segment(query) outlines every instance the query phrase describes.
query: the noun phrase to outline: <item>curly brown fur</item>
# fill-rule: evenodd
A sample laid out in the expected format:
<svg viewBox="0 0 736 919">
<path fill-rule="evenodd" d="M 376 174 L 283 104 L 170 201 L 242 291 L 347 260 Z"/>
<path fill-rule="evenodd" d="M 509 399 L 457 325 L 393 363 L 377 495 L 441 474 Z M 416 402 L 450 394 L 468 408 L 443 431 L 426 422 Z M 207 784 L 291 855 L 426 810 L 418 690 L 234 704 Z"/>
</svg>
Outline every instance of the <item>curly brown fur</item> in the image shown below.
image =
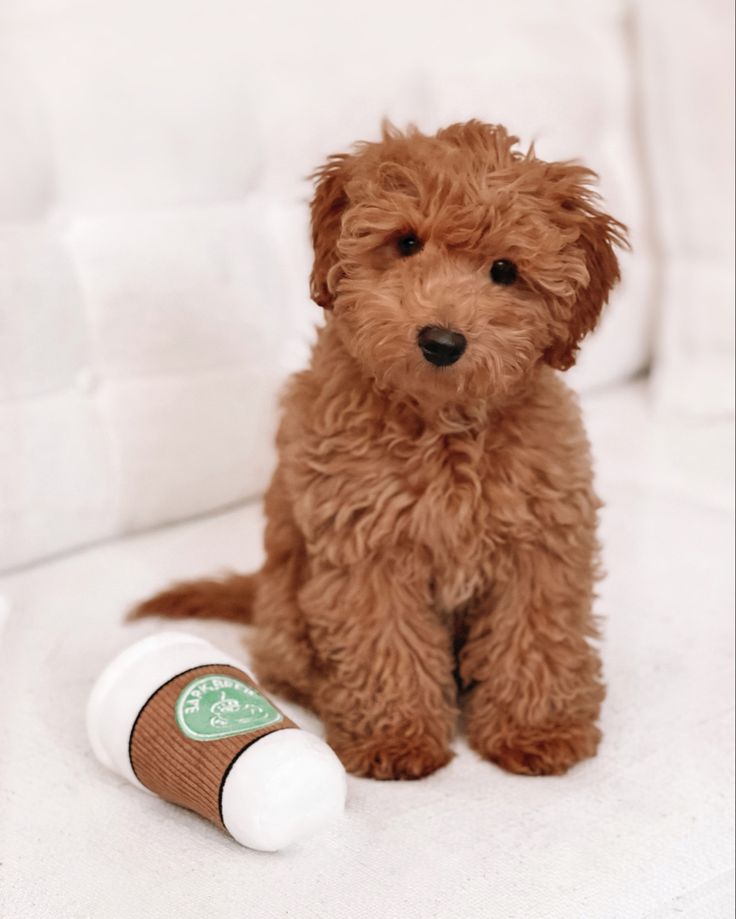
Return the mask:
<svg viewBox="0 0 736 919">
<path fill-rule="evenodd" d="M 140 604 L 129 614 L 128 619 L 133 620 L 147 616 L 154 615 L 178 618 L 223 619 L 246 623 L 250 621 L 255 591 L 255 576 L 234 574 L 217 578 L 204 579 L 176 584 L 147 601 Z"/>
<path fill-rule="evenodd" d="M 257 576 L 253 607 L 255 669 L 264 685 L 313 706 L 326 722 L 327 738 L 353 773 L 381 778 L 417 778 L 447 763 L 459 704 L 465 703 L 469 741 L 482 756 L 516 773 L 554 774 L 595 753 L 600 736 L 596 723 L 604 693 L 591 609 L 597 561 L 596 514 L 589 449 L 575 399 L 555 372 L 572 366 L 581 338 L 593 328 L 619 272 L 613 246 L 625 243 L 625 228 L 602 212 L 590 184 L 594 174 L 574 163 L 547 163 L 516 148 L 517 140 L 500 127 L 473 122 L 451 126 L 434 136 L 385 128 L 382 142 L 360 144 L 350 153 L 332 157 L 317 174 L 311 224 L 315 254 L 312 296 L 327 312 L 308 370 L 294 376 L 286 392 L 278 437 L 279 463 L 267 495 L 266 563 Z M 455 330 L 467 338 L 465 354 L 452 366 L 433 366 L 417 345 L 418 331 L 429 325 Z M 145 612 L 228 609 L 228 602 L 199 585 L 188 600 L 185 587 L 146 603 Z M 509 286 L 491 282 L 488 269 L 499 258 L 515 262 L 519 278 Z M 421 251 L 402 257 L 399 241 L 411 232 L 421 241 Z"/>
</svg>

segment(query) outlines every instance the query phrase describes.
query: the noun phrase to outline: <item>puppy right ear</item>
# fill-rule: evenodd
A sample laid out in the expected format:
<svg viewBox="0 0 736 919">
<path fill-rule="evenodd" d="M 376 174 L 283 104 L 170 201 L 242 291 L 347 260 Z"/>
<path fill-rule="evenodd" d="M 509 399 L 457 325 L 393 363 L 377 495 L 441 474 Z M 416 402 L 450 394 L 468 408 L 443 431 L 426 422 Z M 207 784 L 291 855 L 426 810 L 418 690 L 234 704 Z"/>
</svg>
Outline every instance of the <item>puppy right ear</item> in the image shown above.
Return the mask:
<svg viewBox="0 0 736 919">
<path fill-rule="evenodd" d="M 311 230 L 314 258 L 310 281 L 310 294 L 314 302 L 326 309 L 332 309 L 336 286 L 341 276 L 339 255 L 337 245 L 341 230 L 342 217 L 348 202 L 345 187 L 348 176 L 348 164 L 351 158 L 347 153 L 330 156 L 328 161 L 311 176 L 315 181 L 315 192 L 311 204 Z"/>
</svg>

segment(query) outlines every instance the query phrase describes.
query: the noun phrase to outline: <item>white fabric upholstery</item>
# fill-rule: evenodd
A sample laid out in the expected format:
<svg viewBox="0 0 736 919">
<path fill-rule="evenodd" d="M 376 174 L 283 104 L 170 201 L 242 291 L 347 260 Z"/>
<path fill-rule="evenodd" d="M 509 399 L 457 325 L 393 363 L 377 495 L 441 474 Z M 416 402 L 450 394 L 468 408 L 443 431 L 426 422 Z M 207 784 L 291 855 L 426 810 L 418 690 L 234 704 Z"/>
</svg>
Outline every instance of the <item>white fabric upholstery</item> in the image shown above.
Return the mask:
<svg viewBox="0 0 736 919">
<path fill-rule="evenodd" d="M 210 510 L 261 492 L 271 467 L 275 396 L 287 373 L 303 364 L 318 309 L 309 303 L 305 175 L 328 155 L 358 138 L 375 138 L 382 115 L 429 128 L 470 116 L 505 122 L 550 158 L 582 156 L 601 173 L 610 209 L 631 225 L 637 256 L 625 259 L 625 282 L 572 377 L 583 390 L 627 377 L 646 363 L 650 348 L 649 259 L 644 223 L 642 180 L 632 129 L 633 72 L 623 7 L 619 0 L 503 3 L 462 0 L 454 4 L 376 1 L 365 7 L 328 0 L 257 5 L 226 0 L 0 0 L 0 569 L 18 565 L 88 542 Z"/>
<path fill-rule="evenodd" d="M 173 919 L 286 919 L 727 919 L 733 915 L 733 427 L 730 423 L 665 424 L 653 416 L 641 386 L 587 398 L 587 420 L 599 466 L 599 489 L 607 503 L 602 530 L 607 570 L 598 609 L 606 617 L 604 655 L 609 690 L 603 716 L 605 739 L 598 757 L 561 778 L 533 779 L 508 775 L 477 758 L 460 737 L 450 766 L 418 783 L 384 783 L 350 778 L 346 815 L 332 830 L 291 851 L 271 856 L 244 850 L 203 820 L 145 794 L 96 764 L 85 737 L 84 702 L 97 674 L 113 655 L 137 637 L 164 628 L 156 621 L 123 626 L 123 609 L 169 580 L 233 566 L 246 571 L 260 562 L 262 520 L 257 506 L 131 539 L 118 540 L 0 581 L 10 603 L 10 618 L 0 636 L 0 913 L 9 919 Z M 186 626 L 239 655 L 242 630 L 234 626 L 203 623 Z M 285 704 L 300 725 L 320 731 L 315 717 Z"/>
</svg>

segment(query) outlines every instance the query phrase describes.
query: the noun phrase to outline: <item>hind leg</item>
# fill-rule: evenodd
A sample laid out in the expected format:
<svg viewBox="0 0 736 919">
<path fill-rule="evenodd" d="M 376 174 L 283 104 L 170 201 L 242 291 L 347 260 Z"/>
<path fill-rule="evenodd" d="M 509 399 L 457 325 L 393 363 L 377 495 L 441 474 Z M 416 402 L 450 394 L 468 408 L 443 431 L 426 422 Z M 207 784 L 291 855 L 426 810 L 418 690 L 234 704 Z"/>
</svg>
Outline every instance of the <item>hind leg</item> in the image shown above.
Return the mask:
<svg viewBox="0 0 736 919">
<path fill-rule="evenodd" d="M 257 576 L 253 613 L 254 632 L 248 643 L 255 672 L 260 683 L 267 689 L 310 707 L 314 682 L 313 667 L 313 650 L 307 633 L 305 620 L 297 602 L 297 594 L 305 577 L 306 561 L 303 539 L 293 520 L 278 469 L 265 498 L 265 509 L 268 521 L 265 536 L 267 562 Z"/>
<path fill-rule="evenodd" d="M 298 563 L 296 559 L 281 568 L 269 571 L 264 569 L 259 575 L 254 612 L 254 632 L 248 643 L 254 670 L 260 684 L 268 690 L 293 700 L 307 707 L 312 707 L 311 699 L 314 680 L 312 648 L 307 635 L 303 618 L 297 604 L 294 587 L 294 574 L 292 570 Z"/>
</svg>

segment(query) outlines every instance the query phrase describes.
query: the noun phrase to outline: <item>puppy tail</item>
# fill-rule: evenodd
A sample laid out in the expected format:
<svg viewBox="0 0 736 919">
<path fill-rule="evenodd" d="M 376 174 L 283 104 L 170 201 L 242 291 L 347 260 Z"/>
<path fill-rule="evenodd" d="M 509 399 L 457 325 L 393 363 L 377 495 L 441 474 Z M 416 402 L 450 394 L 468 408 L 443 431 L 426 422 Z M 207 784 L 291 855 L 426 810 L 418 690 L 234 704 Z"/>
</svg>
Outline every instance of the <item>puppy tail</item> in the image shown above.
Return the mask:
<svg viewBox="0 0 736 919">
<path fill-rule="evenodd" d="M 252 620 L 252 611 L 257 575 L 230 574 L 219 578 L 197 580 L 177 583 L 133 608 L 125 618 L 130 621 L 152 616 L 172 618 L 220 619 L 249 624 Z"/>
</svg>

